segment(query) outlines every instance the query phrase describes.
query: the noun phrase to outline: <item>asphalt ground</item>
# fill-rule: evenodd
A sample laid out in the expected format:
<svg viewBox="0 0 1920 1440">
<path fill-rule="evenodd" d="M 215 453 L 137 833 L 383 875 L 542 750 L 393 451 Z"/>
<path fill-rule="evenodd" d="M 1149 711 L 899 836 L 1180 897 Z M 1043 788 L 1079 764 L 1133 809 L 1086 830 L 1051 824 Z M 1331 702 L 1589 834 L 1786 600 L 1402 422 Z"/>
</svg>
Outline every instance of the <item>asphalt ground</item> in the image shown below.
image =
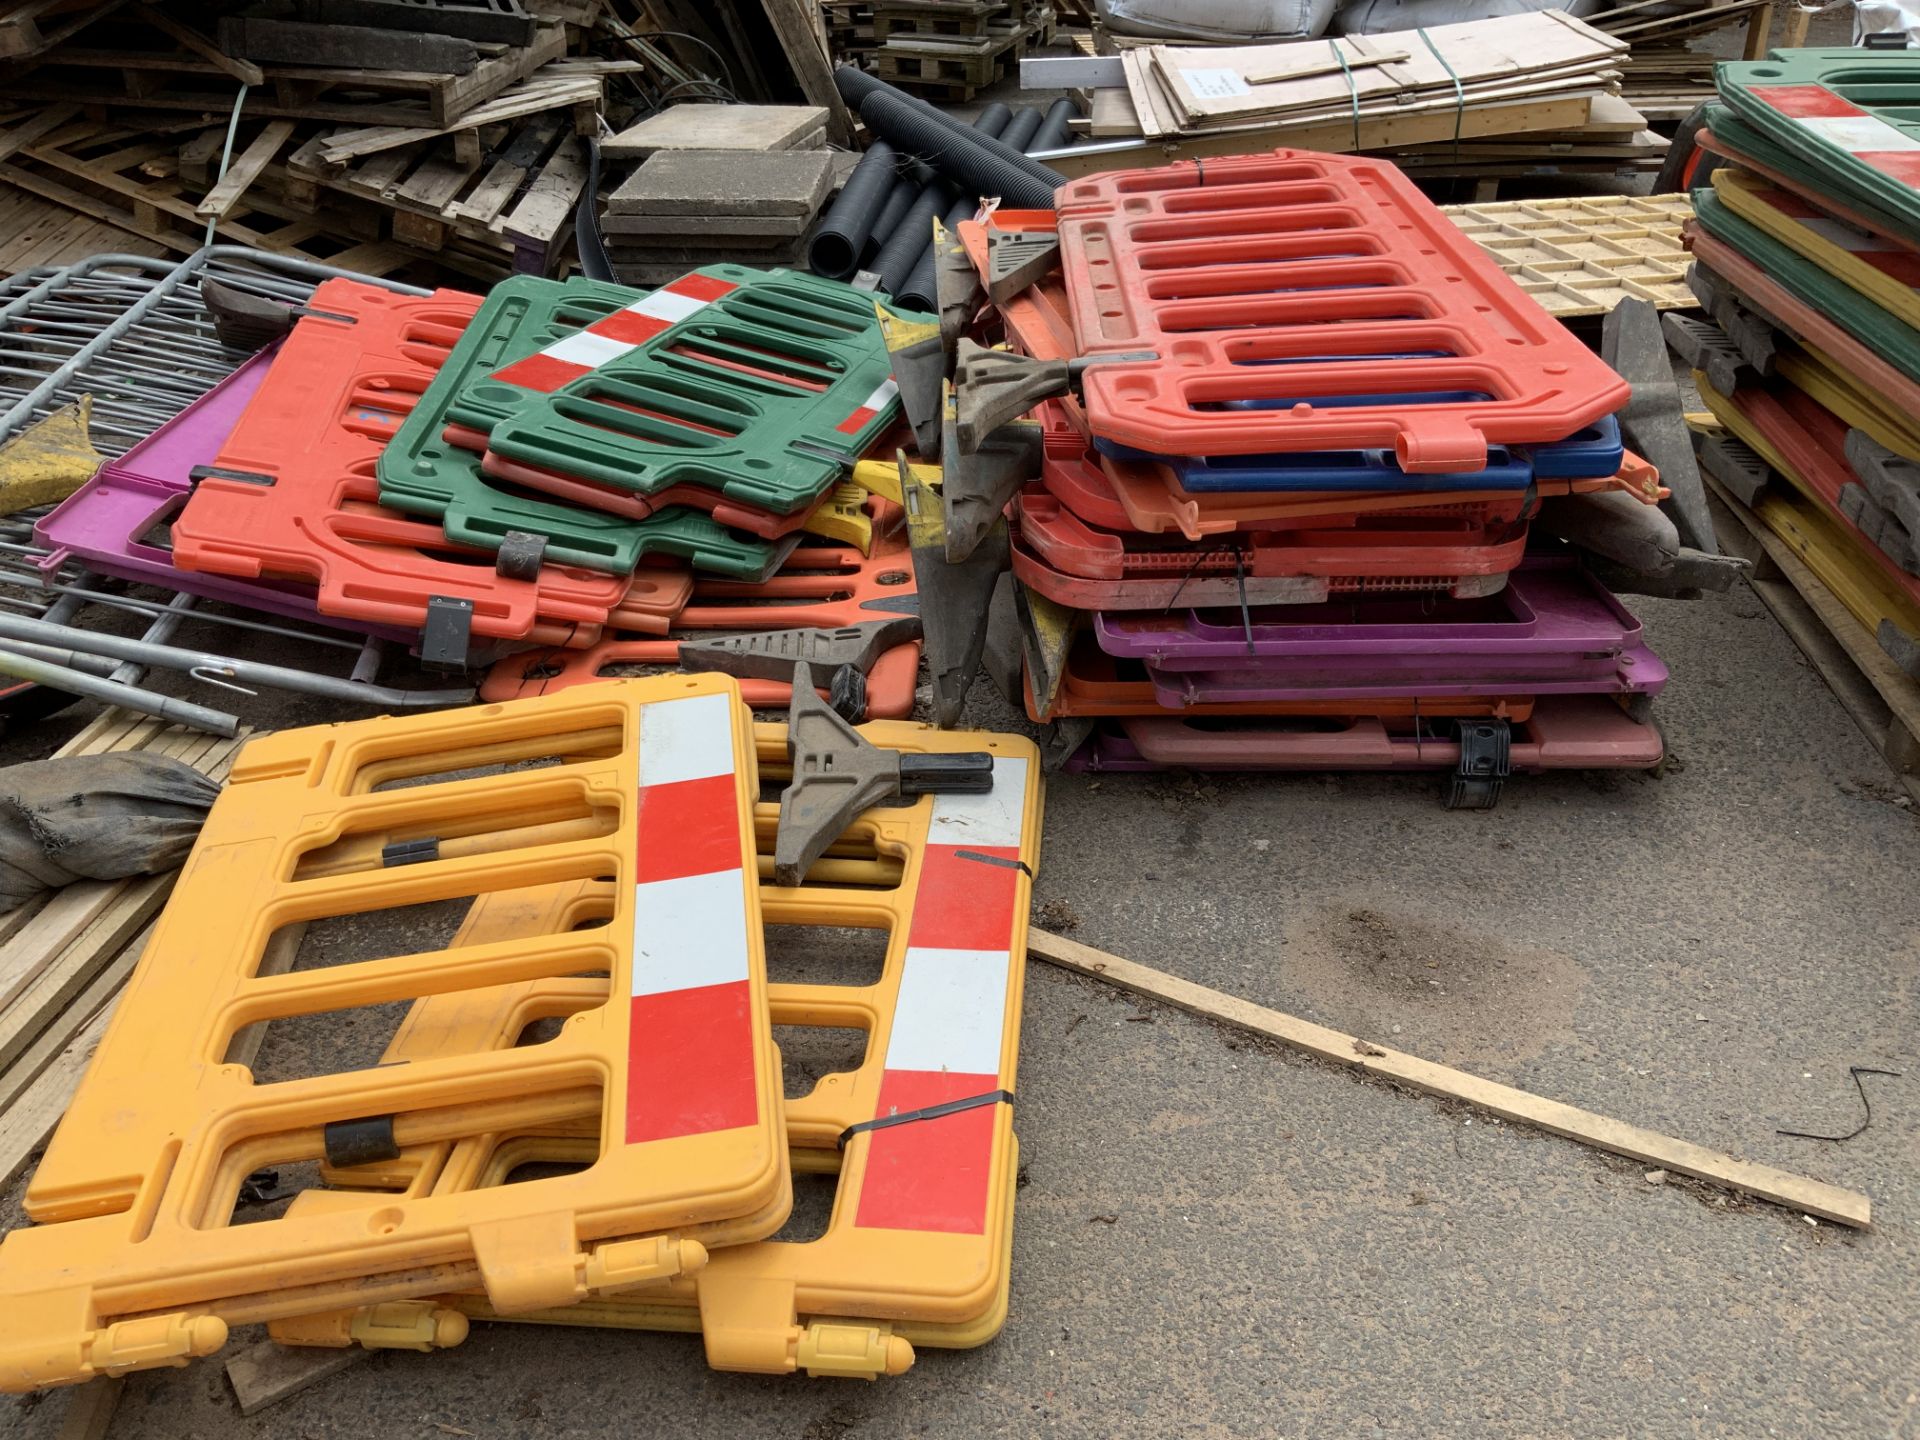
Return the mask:
<svg viewBox="0 0 1920 1440">
<path fill-rule="evenodd" d="M 483 1325 L 455 1351 L 380 1355 L 251 1420 L 241 1418 L 217 1363 L 131 1376 L 110 1434 L 139 1437 L 577 1436 L 632 1432 L 723 1437 L 1165 1433 L 1265 1436 L 1920 1436 L 1915 1280 L 1920 1122 L 1914 991 L 1920 960 L 1920 837 L 1909 802 L 1849 718 L 1749 590 L 1692 602 L 1633 601 L 1674 679 L 1655 709 L 1673 754 L 1663 773 L 1516 778 L 1494 812 L 1446 812 L 1432 776 L 1052 777 L 1035 901 L 1036 923 L 1205 984 L 1559 1100 L 1868 1192 L 1876 1227 L 1863 1235 L 1689 1184 L 1648 1182 L 1645 1168 L 1320 1064 L 1030 961 L 1016 1115 L 1022 1150 L 1011 1317 L 1002 1336 L 977 1352 L 924 1351 L 911 1373 L 873 1385 L 713 1374 L 691 1337 Z M 262 1055 L 276 1069 L 364 1056 L 380 1036 L 320 1026 Z M 1777 1128 L 1845 1132 L 1860 1118 L 1849 1065 L 1908 1071 L 1871 1080 L 1872 1125 L 1841 1145 L 1783 1137 Z M 55 1436 L 67 1398 L 7 1400 L 0 1423 L 12 1435 Z M 9 737 L 0 759 L 43 753 L 80 722 L 76 714 Z M 264 724 L 321 717 L 311 701 L 245 705 Z M 984 682 L 973 695 L 978 724 L 1016 724 Z"/>
</svg>

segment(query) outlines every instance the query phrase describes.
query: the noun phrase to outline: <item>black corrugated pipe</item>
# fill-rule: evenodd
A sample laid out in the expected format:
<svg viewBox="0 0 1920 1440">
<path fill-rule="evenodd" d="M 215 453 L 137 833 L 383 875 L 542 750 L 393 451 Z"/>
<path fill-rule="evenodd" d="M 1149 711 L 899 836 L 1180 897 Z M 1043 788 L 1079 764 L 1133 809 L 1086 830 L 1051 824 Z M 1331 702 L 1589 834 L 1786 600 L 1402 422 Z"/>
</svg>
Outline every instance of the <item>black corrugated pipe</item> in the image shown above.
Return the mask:
<svg viewBox="0 0 1920 1440">
<path fill-rule="evenodd" d="M 880 289 L 891 296 L 912 274 L 922 251 L 930 247 L 932 217 L 945 213 L 958 202 L 959 188 L 944 179 L 924 187 L 908 208 L 893 233 L 882 242 L 868 267 L 880 276 Z M 1011 118 L 1011 111 L 1004 105 L 994 104 L 975 121 L 981 135 L 993 134 Z"/>
<path fill-rule="evenodd" d="M 1033 140 L 1043 123 L 1042 113 L 1035 107 L 1023 107 L 1013 113 L 1011 118 L 999 135 L 1003 142 L 1024 151 L 1032 147 Z"/>
<path fill-rule="evenodd" d="M 938 306 L 935 256 L 930 237 L 903 284 L 893 295 L 897 302 L 904 307 L 933 313 Z M 1007 143 L 1034 148 L 1043 124 L 1039 110 L 1028 107 L 1016 112 L 1000 138 Z M 954 231 L 961 222 L 974 218 L 978 208 L 978 200 L 963 194 L 958 196 L 942 218 L 947 230 Z"/>
<path fill-rule="evenodd" d="M 815 274 L 840 281 L 855 275 L 867 238 L 896 180 L 897 154 L 885 140 L 876 140 L 859 162 L 816 231 L 808 247 L 808 268 Z"/>
<path fill-rule="evenodd" d="M 919 113 L 890 94 L 877 93 L 868 96 L 861 104 L 861 116 L 871 129 L 897 147 L 924 158 L 962 190 L 976 196 L 997 196 L 1018 209 L 1051 209 L 1055 190 L 1066 182 L 1065 177 L 1039 166 L 1044 178 L 1039 178 L 1002 160 L 998 150 L 987 149 L 1000 143 L 968 131 L 951 131 L 926 121 Z M 1007 152 L 1024 160 L 1018 151 Z"/>
<path fill-rule="evenodd" d="M 1050 108 L 1039 131 L 1026 148 L 1036 153 L 1071 147 L 1078 138 L 1069 123 L 1079 115 L 1072 100 L 1061 98 Z"/>
<path fill-rule="evenodd" d="M 900 175 L 874 223 L 862 256 L 862 268 L 877 272 L 879 253 L 891 237 L 897 233 L 908 212 L 928 187 L 940 179 L 930 168 L 909 156 L 901 156 Z M 986 134 L 1010 117 L 1010 111 L 997 103 L 985 108 L 973 125 Z"/>
<path fill-rule="evenodd" d="M 872 270 L 871 260 L 885 240 L 897 229 L 902 218 L 924 187 L 909 176 L 904 175 L 895 180 L 883 206 L 875 220 L 865 246 L 862 261 L 863 267 Z"/>
<path fill-rule="evenodd" d="M 920 136 L 919 144 L 886 130 L 877 131 L 899 148 L 938 166 L 935 142 L 942 132 L 973 142 L 1003 163 L 1045 185 L 1058 186 L 1065 178 L 1029 159 L 1019 150 L 992 140 L 981 141 L 963 123 L 924 101 L 844 65 L 835 70 L 836 82 L 850 105 L 856 105 L 871 128 L 875 123 L 866 110 L 867 103 L 885 99 L 921 121 L 914 132 Z M 1003 187 L 989 187 L 980 193 L 1002 195 L 1010 199 Z"/>
</svg>

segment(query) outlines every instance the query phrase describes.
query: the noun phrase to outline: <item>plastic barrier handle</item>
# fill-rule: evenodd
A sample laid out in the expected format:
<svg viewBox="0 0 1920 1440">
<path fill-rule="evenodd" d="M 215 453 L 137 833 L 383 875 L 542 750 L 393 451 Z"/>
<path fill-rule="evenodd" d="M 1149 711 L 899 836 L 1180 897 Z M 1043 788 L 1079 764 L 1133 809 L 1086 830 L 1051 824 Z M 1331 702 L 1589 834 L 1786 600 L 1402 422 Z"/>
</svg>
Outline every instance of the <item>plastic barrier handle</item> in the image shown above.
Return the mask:
<svg viewBox="0 0 1920 1440">
<path fill-rule="evenodd" d="M 959 753 L 900 754 L 899 789 L 902 795 L 937 793 L 989 793 L 993 785 L 994 759 L 988 752 L 957 752 Z"/>
</svg>

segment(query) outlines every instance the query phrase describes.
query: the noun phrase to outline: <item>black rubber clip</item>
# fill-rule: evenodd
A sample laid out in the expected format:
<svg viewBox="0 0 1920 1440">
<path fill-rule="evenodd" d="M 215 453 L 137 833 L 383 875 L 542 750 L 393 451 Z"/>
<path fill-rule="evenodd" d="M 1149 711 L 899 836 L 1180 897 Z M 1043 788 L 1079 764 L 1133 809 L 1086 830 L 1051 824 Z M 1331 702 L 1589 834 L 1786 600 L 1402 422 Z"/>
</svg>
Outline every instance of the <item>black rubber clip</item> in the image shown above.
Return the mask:
<svg viewBox="0 0 1920 1440">
<path fill-rule="evenodd" d="M 1012 1105 L 1015 1099 L 1013 1092 L 1002 1089 L 914 1110 L 881 1117 L 849 1126 L 841 1132 L 836 1143 L 843 1150 L 849 1139 L 859 1133 L 940 1118 L 982 1107 L 1003 1103 Z"/>
<path fill-rule="evenodd" d="M 1489 810 L 1497 806 L 1505 779 L 1510 773 L 1510 726 L 1506 720 L 1494 719 L 1461 720 L 1458 724 L 1459 759 L 1444 800 L 1445 808 Z"/>
</svg>

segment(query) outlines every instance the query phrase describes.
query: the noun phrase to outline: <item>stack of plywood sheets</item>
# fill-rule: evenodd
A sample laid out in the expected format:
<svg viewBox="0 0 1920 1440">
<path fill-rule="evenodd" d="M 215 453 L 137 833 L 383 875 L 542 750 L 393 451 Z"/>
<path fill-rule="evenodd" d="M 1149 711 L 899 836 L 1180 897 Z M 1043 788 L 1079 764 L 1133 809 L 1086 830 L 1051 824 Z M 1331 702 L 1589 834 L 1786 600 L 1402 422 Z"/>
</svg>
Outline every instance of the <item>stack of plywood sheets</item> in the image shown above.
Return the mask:
<svg viewBox="0 0 1920 1440">
<path fill-rule="evenodd" d="M 1155 140 L 1217 135 L 1330 151 L 1350 151 L 1561 128 L 1584 123 L 1595 98 L 1614 90 L 1628 45 L 1560 11 L 1547 11 L 1439 26 L 1420 31 L 1239 47 L 1144 46 L 1123 55 L 1126 91 L 1101 91 L 1094 118 L 1094 135 L 1133 133 Z"/>
</svg>

